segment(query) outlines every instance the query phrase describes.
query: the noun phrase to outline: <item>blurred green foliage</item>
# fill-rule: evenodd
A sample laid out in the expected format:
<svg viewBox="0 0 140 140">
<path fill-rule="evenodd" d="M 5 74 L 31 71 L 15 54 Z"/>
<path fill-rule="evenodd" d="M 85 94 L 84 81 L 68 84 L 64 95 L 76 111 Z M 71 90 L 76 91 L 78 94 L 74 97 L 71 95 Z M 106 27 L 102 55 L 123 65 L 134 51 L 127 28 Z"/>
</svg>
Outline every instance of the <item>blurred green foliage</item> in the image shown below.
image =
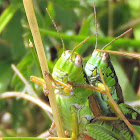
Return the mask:
<svg viewBox="0 0 140 140">
<path fill-rule="evenodd" d="M 34 6 L 39 26 L 41 29 L 45 30 L 54 31 L 56 35 L 57 33 L 46 11 L 47 6 L 49 10 L 57 25 L 58 29 L 65 35 L 79 35 L 85 37 L 89 36 L 93 36 L 94 38 L 93 42 L 88 41 L 76 50 L 86 59 L 86 56 L 90 55 L 94 48 L 95 42 L 95 25 L 93 9 L 93 2 L 95 1 L 97 13 L 98 31 L 98 36 L 105 38 L 98 42 L 98 47 L 101 48 L 104 44 L 105 39 L 107 42 L 108 32 L 111 29 L 113 34 L 109 37 L 117 36 L 126 30 L 130 27 L 133 27 L 133 31 L 127 35 L 130 42 L 133 38 L 135 43 L 139 43 L 136 39 L 140 39 L 140 33 L 139 22 L 134 23 L 128 25 L 133 21 L 139 17 L 140 1 L 138 0 L 133 1 L 129 0 L 126 2 L 122 0 L 111 3 L 113 13 L 111 18 L 108 13 L 109 13 L 111 9 L 109 9 L 109 2 L 100 0 L 82 0 L 84 1 L 76 0 L 34 0 Z M 21 91 L 28 92 L 27 88 L 18 76 L 14 74 L 11 68 L 10 64 L 16 64 L 20 71 L 38 94 L 43 99 L 47 100 L 39 86 L 29 81 L 31 75 L 41 76 L 37 62 L 33 57 L 31 51 L 29 47 L 29 38 L 33 43 L 33 41 L 22 2 L 18 0 L 0 0 L 0 93 L 8 91 Z M 1 134 L 4 136 L 35 136 L 46 130 L 50 127 L 50 122 L 44 112 L 30 103 L 19 99 L 7 99 L 5 100 L 0 100 L 0 118 L 2 119 L 5 113 L 9 112 L 12 118 L 12 122 L 7 125 L 1 122 L 0 129 L 3 133 Z M 113 58 L 114 65 L 116 69 L 119 76 L 119 82 L 122 87 L 124 94 L 126 100 L 134 100 L 136 97 L 136 93 L 138 90 L 140 78 L 139 61 L 134 59 L 121 57 L 117 57 L 117 59 Z M 59 39 L 52 35 L 41 32 L 43 42 L 45 49 L 50 71 L 52 71 L 54 65 L 57 60 L 60 56 L 63 51 L 60 38 Z M 116 50 L 125 49 L 125 51 L 134 52 L 138 52 L 139 54 L 140 49 L 134 46 L 130 46 L 130 43 L 122 46 L 115 47 Z M 66 49 L 73 49 L 80 41 L 80 39 L 76 41 L 69 39 L 64 39 Z M 113 28 L 110 29 L 109 23 L 107 22 L 111 22 Z M 19 134 L 19 129 L 24 130 Z M 139 71 L 134 71 L 137 67 Z M 133 76 L 133 84 L 131 80 Z M 123 29 L 123 25 L 126 25 Z M 113 48 L 109 47 L 113 50 Z"/>
</svg>

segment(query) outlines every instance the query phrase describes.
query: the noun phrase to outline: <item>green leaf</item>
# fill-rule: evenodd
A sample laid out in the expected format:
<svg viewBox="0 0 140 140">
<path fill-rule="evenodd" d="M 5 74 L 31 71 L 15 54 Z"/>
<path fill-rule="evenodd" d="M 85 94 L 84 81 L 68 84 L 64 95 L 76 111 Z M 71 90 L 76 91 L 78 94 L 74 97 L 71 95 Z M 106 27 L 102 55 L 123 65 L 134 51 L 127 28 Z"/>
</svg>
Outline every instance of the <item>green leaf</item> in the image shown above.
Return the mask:
<svg viewBox="0 0 140 140">
<path fill-rule="evenodd" d="M 8 91 L 8 85 L 11 79 L 12 75 L 12 71 L 10 67 L 10 63 L 9 65 L 6 61 L 0 61 L 0 93 L 5 92 L 7 89 Z"/>
<path fill-rule="evenodd" d="M 87 19 L 84 19 L 81 27 L 79 33 L 79 35 L 84 35 L 85 36 L 89 34 L 90 29 L 91 19 L 92 21 L 94 17 L 92 13 L 91 15 L 89 15 Z"/>
<path fill-rule="evenodd" d="M 58 5 L 60 7 L 64 9 L 70 9 L 75 8 L 79 6 L 80 2 L 79 0 L 62 0 L 64 1 L 60 0 L 52 0 L 53 3 Z"/>
<path fill-rule="evenodd" d="M 3 33 L 3 37 L 11 46 L 12 51 L 11 49 L 13 59 L 18 60 L 24 55 L 26 50 L 25 49 L 23 42 L 23 36 L 22 38 L 23 31 L 23 27 L 21 26 L 21 22 L 22 14 L 19 8 L 18 12 L 16 12 L 14 16 L 7 26 Z"/>
<path fill-rule="evenodd" d="M 23 110 L 23 100 L 15 99 L 14 98 L 11 106 L 12 120 L 12 124 L 14 129 L 17 130 L 18 128 L 21 124 L 21 122 L 22 124 L 24 119 Z"/>
<path fill-rule="evenodd" d="M 83 20 L 83 22 L 78 35 L 88 36 L 90 31 L 91 25 L 90 27 L 91 21 L 94 17 L 93 18 L 93 14 L 92 13 L 89 17 L 88 15 L 88 18 Z M 81 53 L 79 54 L 83 54 L 88 48 L 90 43 L 86 43 L 88 42 L 85 43 L 78 48 L 77 47 L 76 52 Z"/>
<path fill-rule="evenodd" d="M 136 40 L 140 40 L 140 27 L 138 25 L 134 30 L 134 36 Z"/>
<path fill-rule="evenodd" d="M 9 5 L 7 9 L 1 14 L 0 19 L 0 35 L 1 33 L 9 22 L 12 18 L 17 10 L 18 10 L 19 6 L 18 5 L 14 5 L 13 4 Z"/>
<path fill-rule="evenodd" d="M 62 26 L 68 30 L 74 27 L 74 22 L 78 21 L 77 20 L 77 17 L 74 11 L 73 10 L 73 9 L 66 10 L 61 7 L 56 6 L 54 7 L 55 13 L 55 22 L 60 24 Z"/>
</svg>

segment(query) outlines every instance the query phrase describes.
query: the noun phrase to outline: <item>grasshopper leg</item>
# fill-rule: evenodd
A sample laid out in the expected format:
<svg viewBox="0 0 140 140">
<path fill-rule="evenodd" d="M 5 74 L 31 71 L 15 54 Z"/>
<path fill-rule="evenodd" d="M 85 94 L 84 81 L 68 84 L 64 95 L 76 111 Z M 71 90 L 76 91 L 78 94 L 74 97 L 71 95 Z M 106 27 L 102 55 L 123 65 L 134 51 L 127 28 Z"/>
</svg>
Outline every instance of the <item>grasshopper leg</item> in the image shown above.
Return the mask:
<svg viewBox="0 0 140 140">
<path fill-rule="evenodd" d="M 73 113 L 72 114 L 72 140 L 77 140 L 78 132 L 78 122 L 77 113 L 75 112 Z"/>
<path fill-rule="evenodd" d="M 49 140 L 77 140 L 78 132 L 78 123 L 77 112 L 74 111 L 72 114 L 72 138 L 65 138 L 55 137 L 51 137 L 47 139 Z"/>
<path fill-rule="evenodd" d="M 67 93 L 70 93 L 72 90 L 72 86 L 63 82 L 53 78 L 52 75 L 46 72 L 44 72 L 45 76 L 47 76 L 55 83 L 60 85 L 64 87 L 64 91 Z"/>
<path fill-rule="evenodd" d="M 68 81 L 68 84 L 67 84 L 63 82 L 53 78 L 50 73 L 45 72 L 45 75 L 49 77 L 53 82 L 63 86 L 64 88 L 64 90 L 66 93 L 70 93 L 72 91 L 72 87 L 86 88 L 89 89 L 97 91 L 102 93 L 104 94 L 107 92 L 103 89 L 99 89 L 101 88 L 97 86 L 91 86 L 87 84 L 74 84 L 74 82 L 70 81 Z M 47 87 L 45 87 L 45 83 L 44 79 L 34 76 L 32 76 L 31 75 L 30 80 L 42 86 L 46 88 L 44 89 L 47 89 Z"/>
<path fill-rule="evenodd" d="M 106 93 L 105 89 L 103 89 L 97 86 L 93 86 L 92 84 L 92 86 L 88 84 L 82 84 L 80 83 L 76 84 L 72 81 L 68 81 L 68 85 L 69 83 L 72 87 L 85 88 L 90 89 L 95 91 L 100 92 L 104 94 L 106 94 Z"/>
<path fill-rule="evenodd" d="M 96 117 L 90 120 L 91 123 L 95 123 L 94 122 L 99 120 L 102 121 L 113 121 L 120 120 L 120 118 L 116 117 L 111 117 L 103 116 L 100 116 Z"/>
<path fill-rule="evenodd" d="M 76 87 L 89 88 L 93 90 L 94 90 L 94 87 L 87 84 L 74 84 L 74 83 L 69 81 L 68 83 L 70 84 L 66 84 L 60 81 L 55 79 L 48 73 L 46 73 L 46 76 L 49 76 L 50 79 L 52 79 L 52 81 L 59 84 L 63 86 L 69 90 L 71 90 L 72 86 Z M 32 76 L 31 75 L 30 80 L 42 86 L 46 89 L 44 79 L 34 76 Z M 112 117 L 100 116 L 99 114 L 94 116 L 98 117 L 94 120 L 105 120 L 106 121 L 117 120 L 117 117 Z M 103 85 L 102 87 L 100 82 L 100 85 L 98 82 L 97 88 L 101 89 L 99 88 L 101 88 L 102 92 L 104 92 L 103 89 Z M 48 90 L 44 90 L 46 91 Z"/>
<path fill-rule="evenodd" d="M 70 93 L 72 90 L 72 86 L 69 84 L 67 84 L 63 82 L 53 78 L 51 75 L 52 74 L 46 73 L 44 74 L 49 77 L 53 82 L 63 86 L 64 87 L 64 91 L 67 93 Z M 49 93 L 45 84 L 45 83 L 44 79 L 34 76 L 32 76 L 31 75 L 30 80 L 42 86 L 43 88 L 44 86 L 44 90 L 48 96 Z"/>
</svg>

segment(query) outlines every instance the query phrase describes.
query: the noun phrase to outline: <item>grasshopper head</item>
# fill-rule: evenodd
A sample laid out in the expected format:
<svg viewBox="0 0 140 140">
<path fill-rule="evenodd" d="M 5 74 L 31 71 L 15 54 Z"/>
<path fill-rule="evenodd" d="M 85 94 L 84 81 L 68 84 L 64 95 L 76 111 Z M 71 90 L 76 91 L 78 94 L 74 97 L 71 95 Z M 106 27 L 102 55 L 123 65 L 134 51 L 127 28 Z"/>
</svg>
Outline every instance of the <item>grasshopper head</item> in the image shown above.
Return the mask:
<svg viewBox="0 0 140 140">
<path fill-rule="evenodd" d="M 100 78 L 99 71 L 100 68 L 103 74 L 106 70 L 108 66 L 108 63 L 110 63 L 110 57 L 108 53 L 102 53 L 95 50 L 92 54 L 92 55 L 88 61 L 87 62 L 85 66 L 85 71 L 87 75 L 88 78 L 90 79 L 91 83 L 95 83 L 93 82 L 97 80 Z"/>
<path fill-rule="evenodd" d="M 62 80 L 63 82 L 72 81 L 76 81 L 76 79 L 78 79 L 82 72 L 82 57 L 78 54 L 75 52 L 71 53 L 73 52 L 70 50 L 68 50 L 64 52 L 58 60 L 55 65 L 53 72 L 53 77 L 57 79 Z M 63 79 L 64 79 L 66 80 L 63 81 Z"/>
</svg>

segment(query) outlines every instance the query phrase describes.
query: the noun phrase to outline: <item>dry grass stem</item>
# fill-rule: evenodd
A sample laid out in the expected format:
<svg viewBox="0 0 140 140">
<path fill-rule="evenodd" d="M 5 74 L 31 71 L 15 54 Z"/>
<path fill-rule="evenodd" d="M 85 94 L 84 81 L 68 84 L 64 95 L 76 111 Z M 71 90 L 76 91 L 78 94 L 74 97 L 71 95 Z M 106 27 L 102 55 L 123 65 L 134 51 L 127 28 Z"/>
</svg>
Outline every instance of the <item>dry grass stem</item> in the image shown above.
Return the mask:
<svg viewBox="0 0 140 140">
<path fill-rule="evenodd" d="M 56 126 L 58 137 L 65 137 L 61 119 L 59 113 L 57 106 L 56 99 L 54 94 L 54 90 L 52 85 L 52 81 L 48 78 L 50 77 L 46 77 L 44 74 L 45 70 L 48 74 L 49 72 L 49 71 L 44 50 L 44 49 L 40 34 L 37 22 L 34 10 L 32 0 L 23 0 L 24 5 L 27 17 L 32 34 L 34 41 L 37 52 L 37 53 L 39 60 L 43 76 L 44 79 L 49 92 L 50 92 L 49 97 L 48 95 L 49 99 L 50 102 L 51 106 L 51 107 L 53 111 L 53 116 Z"/>
<path fill-rule="evenodd" d="M 37 98 L 38 98 L 38 96 L 35 92 L 32 87 L 25 78 L 22 74 L 14 64 L 11 65 L 11 66 L 14 71 L 19 77 L 21 80 L 25 85 L 27 87 L 29 92 L 28 93 L 33 96 Z"/>
<path fill-rule="evenodd" d="M 41 100 L 29 95 L 22 92 L 18 92 L 12 91 L 11 92 L 7 92 L 3 93 L 0 95 L 0 99 L 9 98 L 15 97 L 19 97 L 27 100 L 37 105 L 41 108 L 46 112 L 46 111 L 50 113 L 52 116 L 52 110 L 50 106 Z M 52 118 L 51 119 L 52 121 Z"/>
</svg>

